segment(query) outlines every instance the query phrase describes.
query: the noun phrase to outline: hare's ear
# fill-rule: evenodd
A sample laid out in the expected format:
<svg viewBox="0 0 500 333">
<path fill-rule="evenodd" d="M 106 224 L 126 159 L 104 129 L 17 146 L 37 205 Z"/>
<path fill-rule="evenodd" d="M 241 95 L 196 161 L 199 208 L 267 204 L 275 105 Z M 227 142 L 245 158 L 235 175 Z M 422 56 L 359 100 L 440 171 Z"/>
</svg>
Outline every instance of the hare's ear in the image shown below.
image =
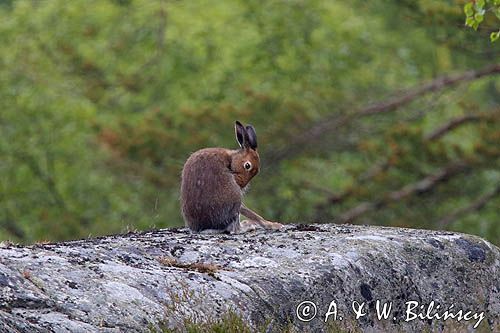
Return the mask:
<svg viewBox="0 0 500 333">
<path fill-rule="evenodd" d="M 239 121 L 235 121 L 235 132 L 237 141 L 239 144 L 241 148 L 243 148 L 247 145 L 248 139 L 248 135 L 245 128 Z"/>
<path fill-rule="evenodd" d="M 247 125 L 246 127 L 246 131 L 248 135 L 248 146 L 254 150 L 258 149 L 257 148 L 257 138 L 255 130 L 253 126 L 251 125 Z"/>
</svg>

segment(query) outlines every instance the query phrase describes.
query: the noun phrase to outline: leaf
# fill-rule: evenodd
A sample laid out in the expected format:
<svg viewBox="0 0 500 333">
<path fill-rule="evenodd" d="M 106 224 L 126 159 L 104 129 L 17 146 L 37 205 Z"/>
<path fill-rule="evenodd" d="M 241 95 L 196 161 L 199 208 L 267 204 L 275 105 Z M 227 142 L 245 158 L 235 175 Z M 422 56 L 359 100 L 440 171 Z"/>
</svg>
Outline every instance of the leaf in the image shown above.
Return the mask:
<svg viewBox="0 0 500 333">
<path fill-rule="evenodd" d="M 475 21 L 473 16 L 469 16 L 471 17 L 467 17 L 465 20 L 465 25 L 469 27 L 473 27 L 472 26 L 476 20 Z"/>
<path fill-rule="evenodd" d="M 469 17 L 468 16 L 465 22 L 466 26 L 473 27 L 475 22 L 476 22 L 473 16 Z"/>
<path fill-rule="evenodd" d="M 467 17 L 473 16 L 474 12 L 473 8 L 473 4 L 471 2 L 464 4 L 464 13 L 465 13 Z"/>
<path fill-rule="evenodd" d="M 490 38 L 491 42 L 494 42 L 499 39 L 500 35 L 500 30 L 496 32 L 492 32 L 490 35 Z"/>
<path fill-rule="evenodd" d="M 479 26 L 479 22 L 480 24 L 484 19 L 484 15 L 479 13 L 479 12 L 474 15 L 475 20 Z"/>
</svg>

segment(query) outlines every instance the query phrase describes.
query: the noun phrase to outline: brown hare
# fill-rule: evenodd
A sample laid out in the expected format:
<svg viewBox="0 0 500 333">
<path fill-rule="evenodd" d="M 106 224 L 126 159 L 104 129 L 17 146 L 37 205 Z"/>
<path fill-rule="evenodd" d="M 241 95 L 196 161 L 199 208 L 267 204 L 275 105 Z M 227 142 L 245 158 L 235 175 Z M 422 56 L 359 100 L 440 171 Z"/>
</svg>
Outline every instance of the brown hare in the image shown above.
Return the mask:
<svg viewBox="0 0 500 333">
<path fill-rule="evenodd" d="M 257 149 L 257 139 L 255 129 L 250 125 L 244 126 L 237 120 L 235 124 L 236 139 L 240 146 L 239 150 L 232 150 L 221 148 L 206 148 L 197 151 L 190 156 L 183 167 L 181 186 L 181 204 L 182 214 L 186 224 L 192 231 L 219 232 L 230 232 L 234 233 L 250 231 L 257 228 L 274 229 L 283 228 L 282 224 L 268 221 L 246 207 L 242 202 L 245 189 L 250 181 L 259 171 L 260 161 Z M 245 216 L 249 219 L 240 222 L 240 214 Z"/>
</svg>

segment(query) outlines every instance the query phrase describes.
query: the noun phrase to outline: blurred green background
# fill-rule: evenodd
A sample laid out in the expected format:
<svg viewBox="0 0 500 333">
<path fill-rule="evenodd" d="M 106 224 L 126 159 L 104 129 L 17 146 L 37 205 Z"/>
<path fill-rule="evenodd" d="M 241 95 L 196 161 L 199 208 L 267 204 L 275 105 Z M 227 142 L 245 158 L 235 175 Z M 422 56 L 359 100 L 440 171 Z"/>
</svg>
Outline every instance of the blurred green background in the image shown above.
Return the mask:
<svg viewBox="0 0 500 333">
<path fill-rule="evenodd" d="M 179 210 L 179 187 L 182 164 L 193 150 L 214 146 L 236 148 L 233 129 L 234 119 L 255 125 L 263 168 L 254 181 L 245 203 L 267 218 L 288 223 L 333 222 L 452 230 L 476 234 L 500 245 L 500 42 L 491 43 L 488 37 L 496 18 L 487 16 L 477 32 L 464 26 L 463 1 L 297 1 L 220 0 L 216 1 L 76 0 L 0 1 L 0 239 L 24 243 L 71 239 L 145 229 L 184 225 Z"/>
</svg>

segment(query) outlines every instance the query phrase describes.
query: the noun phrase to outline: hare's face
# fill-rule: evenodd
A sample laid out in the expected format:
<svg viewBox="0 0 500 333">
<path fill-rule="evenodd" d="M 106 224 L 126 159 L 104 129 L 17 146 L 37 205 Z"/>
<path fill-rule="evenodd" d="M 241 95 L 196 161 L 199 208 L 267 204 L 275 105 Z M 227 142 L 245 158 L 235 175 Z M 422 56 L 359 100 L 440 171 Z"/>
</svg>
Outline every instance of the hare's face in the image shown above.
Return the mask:
<svg viewBox="0 0 500 333">
<path fill-rule="evenodd" d="M 241 187 L 239 188 L 244 188 L 250 181 L 259 171 L 260 165 L 260 159 L 257 151 L 249 148 L 238 150 L 233 156 L 231 164 L 231 169 L 234 176 L 236 183 Z"/>
</svg>

